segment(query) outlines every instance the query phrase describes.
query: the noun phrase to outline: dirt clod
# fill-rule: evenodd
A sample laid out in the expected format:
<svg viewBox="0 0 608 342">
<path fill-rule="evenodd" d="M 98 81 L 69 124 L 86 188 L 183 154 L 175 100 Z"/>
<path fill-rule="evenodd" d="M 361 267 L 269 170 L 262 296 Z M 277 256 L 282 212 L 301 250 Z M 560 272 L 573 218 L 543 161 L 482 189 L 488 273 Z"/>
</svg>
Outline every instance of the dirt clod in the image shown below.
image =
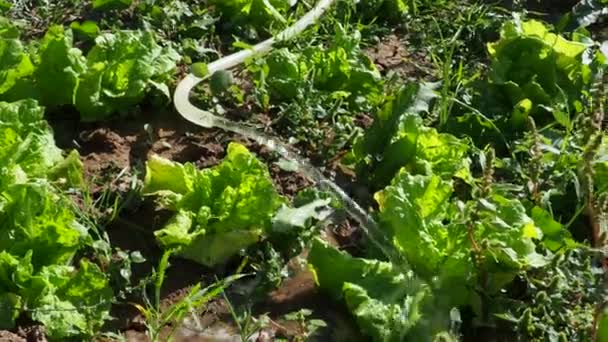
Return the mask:
<svg viewBox="0 0 608 342">
<path fill-rule="evenodd" d="M 24 338 L 18 335 L 8 331 L 0 331 L 0 342 L 25 342 L 28 341 Z"/>
<path fill-rule="evenodd" d="M 408 49 L 407 37 L 400 37 L 394 34 L 390 34 L 373 47 L 367 48 L 364 52 L 374 63 L 382 74 L 385 75 L 391 71 L 401 78 L 406 80 L 411 79 L 421 79 L 428 78 L 432 73 L 433 68 L 431 63 L 427 56 L 419 52 L 413 52 Z"/>
</svg>

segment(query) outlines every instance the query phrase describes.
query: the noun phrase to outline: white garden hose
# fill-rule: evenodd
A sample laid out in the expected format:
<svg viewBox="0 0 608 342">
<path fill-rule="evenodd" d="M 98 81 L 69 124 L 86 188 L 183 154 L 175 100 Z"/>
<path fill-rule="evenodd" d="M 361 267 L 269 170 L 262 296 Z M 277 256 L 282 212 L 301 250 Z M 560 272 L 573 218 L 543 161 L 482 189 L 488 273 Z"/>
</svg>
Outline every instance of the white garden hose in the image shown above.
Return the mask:
<svg viewBox="0 0 608 342">
<path fill-rule="evenodd" d="M 214 73 L 218 71 L 231 69 L 239 65 L 252 56 L 258 54 L 264 54 L 270 51 L 276 42 L 293 39 L 311 25 L 316 22 L 336 0 L 321 0 L 316 6 L 295 23 L 277 35 L 257 44 L 249 49 L 243 50 L 216 60 L 208 65 L 208 72 L 206 77 L 200 78 L 191 73 L 184 78 L 177 86 L 174 96 L 174 103 L 177 110 L 185 119 L 200 126 L 208 128 L 217 127 L 223 128 L 221 124 L 225 119 L 219 117 L 208 111 L 200 109 L 190 103 L 189 95 L 193 88 Z"/>
<path fill-rule="evenodd" d="M 236 133 L 251 139 L 265 146 L 281 155 L 284 159 L 297 163 L 298 170 L 338 196 L 349 215 L 358 222 L 369 238 L 387 257 L 397 264 L 398 260 L 403 262 L 399 255 L 386 247 L 393 245 L 388 241 L 378 242 L 379 238 L 386 239 L 386 235 L 378 229 L 376 222 L 338 186 L 327 178 L 316 168 L 311 165 L 296 153 L 290 151 L 287 146 L 249 126 L 215 115 L 210 111 L 201 109 L 193 105 L 190 101 L 189 95 L 194 87 L 218 71 L 228 70 L 241 64 L 252 56 L 268 53 L 276 42 L 289 40 L 294 38 L 319 19 L 337 0 L 320 0 L 317 5 L 291 26 L 275 36 L 257 44 L 249 49 L 240 51 L 217 60 L 208 64 L 206 77 L 198 77 L 191 73 L 184 78 L 177 86 L 174 96 L 174 103 L 179 114 L 192 123 L 207 128 L 218 128 Z"/>
</svg>

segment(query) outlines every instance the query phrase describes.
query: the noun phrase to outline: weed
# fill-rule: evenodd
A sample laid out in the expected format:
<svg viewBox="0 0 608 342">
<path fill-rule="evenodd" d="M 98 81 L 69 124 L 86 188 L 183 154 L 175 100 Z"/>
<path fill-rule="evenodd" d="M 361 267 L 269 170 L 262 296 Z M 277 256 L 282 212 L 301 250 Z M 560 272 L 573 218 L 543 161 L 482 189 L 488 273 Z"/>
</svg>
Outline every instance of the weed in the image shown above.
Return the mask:
<svg viewBox="0 0 608 342">
<path fill-rule="evenodd" d="M 174 251 L 168 250 L 163 253 L 159 262 L 157 270 L 152 274 L 151 279 L 154 285 L 153 289 L 154 293 L 151 301 L 144 290 L 145 306 L 137 304 L 133 304 L 144 317 L 150 339 L 154 342 L 159 341 L 163 329 L 170 326 L 169 333 L 163 338 L 170 340 L 175 331 L 183 322 L 186 317 L 190 316 L 195 323 L 197 329 L 202 331 L 203 327 L 198 318 L 197 314 L 203 306 L 222 293 L 231 284 L 245 275 L 234 275 L 218 281 L 204 288 L 201 283 L 195 284 L 182 299 L 176 302 L 172 303 L 167 307 L 161 307 L 161 291 L 169 265 L 169 259 Z"/>
</svg>

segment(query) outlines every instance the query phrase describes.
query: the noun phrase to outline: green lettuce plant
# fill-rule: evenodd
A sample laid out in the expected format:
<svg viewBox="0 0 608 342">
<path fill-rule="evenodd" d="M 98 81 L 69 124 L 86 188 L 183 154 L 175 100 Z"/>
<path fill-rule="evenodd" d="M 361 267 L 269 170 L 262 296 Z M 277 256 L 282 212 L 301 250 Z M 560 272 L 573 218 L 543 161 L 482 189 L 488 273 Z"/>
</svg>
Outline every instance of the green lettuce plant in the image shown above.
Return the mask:
<svg viewBox="0 0 608 342">
<path fill-rule="evenodd" d="M 180 255 L 208 266 L 220 264 L 240 251 L 258 241 L 270 231 L 274 214 L 285 203 L 285 199 L 276 192 L 266 166 L 258 160 L 242 145 L 232 142 L 228 148 L 227 156 L 218 166 L 198 171 L 194 165 L 175 163 L 157 156 L 152 158 L 147 162 L 143 193 L 147 196 L 156 196 L 160 206 L 176 212 L 163 228 L 154 233 L 162 247 L 177 249 Z"/>
<path fill-rule="evenodd" d="M 517 127 L 523 127 L 527 122 L 527 115 L 533 115 L 538 120 L 546 120 L 547 114 L 563 125 L 569 128 L 569 118 L 583 110 L 583 97 L 595 80 L 595 73 L 591 63 L 605 63 L 601 53 L 590 51 L 593 44 L 582 33 L 574 33 L 571 41 L 553 32 L 542 22 L 534 20 L 524 21 L 517 17 L 515 19 L 504 24 L 501 30 L 499 40 L 486 46 L 492 62 L 491 66 L 490 83 L 502 95 L 491 98 L 495 100 L 504 97 L 513 110 L 511 121 Z"/>
<path fill-rule="evenodd" d="M 219 11 L 224 18 L 232 23 L 238 23 L 250 25 L 257 28 L 267 27 L 271 24 L 277 22 L 286 23 L 285 14 L 295 1 L 285 0 L 212 0 L 211 4 L 217 7 Z"/>
<path fill-rule="evenodd" d="M 72 30 L 57 26 L 51 26 L 38 45 L 25 49 L 18 38 L 12 35 L 0 38 L 0 52 L 4 49 L 6 61 L 3 65 L 4 71 L 0 70 L 0 99 L 12 101 L 27 98 L 33 98 L 49 108 L 67 105 L 75 106 L 84 121 L 93 121 L 105 119 L 141 102 L 149 90 L 156 89 L 169 98 L 169 90 L 166 84 L 175 69 L 177 61 L 181 58 L 173 49 L 160 46 L 151 31 L 121 31 L 99 35 L 95 40 L 95 44 L 85 57 L 81 50 L 73 46 Z"/>
<path fill-rule="evenodd" d="M 456 177 L 470 182 L 469 160 L 467 155 L 470 149 L 468 142 L 446 133 L 440 133 L 436 129 L 424 126 L 422 118 L 419 114 L 427 110 L 429 101 L 435 97 L 432 87 L 427 84 L 409 84 L 400 89 L 376 112 L 374 124 L 361 136 L 355 140 L 352 150 L 344 162 L 354 165 L 358 175 L 365 182 L 373 186 L 376 190 L 388 185 L 400 168 L 405 167 L 411 172 L 424 174 L 431 172 L 446 178 Z"/>
<path fill-rule="evenodd" d="M 475 188 L 472 199 L 464 201 L 455 197 L 453 181 L 429 170 L 428 174 L 413 174 L 403 167 L 387 187 L 374 195 L 379 207 L 378 219 L 380 227 L 392 242 L 392 247 L 406 262 L 405 266 L 398 260 L 381 260 L 349 257 L 326 245 L 314 244 L 309 255 L 309 261 L 320 287 L 337 299 L 344 300 L 363 331 L 376 341 L 393 341 L 410 340 L 431 341 L 437 338 L 453 339 L 453 324 L 459 320 L 458 308 L 469 307 L 484 320 L 489 309 L 486 298 L 498 295 L 521 272 L 545 266 L 548 262 L 546 256 L 537 252 L 537 244 L 543 237 L 543 232 L 529 216 L 521 202 L 483 180 L 478 188 L 478 180 L 471 182 Z"/>
<path fill-rule="evenodd" d="M 256 85 L 267 93 L 271 98 L 286 102 L 301 99 L 307 96 L 322 96 L 326 94 L 337 99 L 344 99 L 350 104 L 353 110 L 365 110 L 380 105 L 384 98 L 383 85 L 380 74 L 376 67 L 360 48 L 360 35 L 359 31 L 351 32 L 337 24 L 333 42 L 327 46 L 317 45 L 308 47 L 299 52 L 294 52 L 286 48 L 274 50 L 264 59 L 262 64 L 252 64 L 249 69 L 257 73 Z"/>
<path fill-rule="evenodd" d="M 29 99 L 11 103 L 0 101 L 0 206 L 0 329 L 12 329 L 17 318 L 24 315 L 44 325 L 50 339 L 60 340 L 77 336 L 93 336 L 108 318 L 113 295 L 106 275 L 95 265 L 84 259 L 74 260 L 77 252 L 87 245 L 91 239 L 86 227 L 80 224 L 70 199 L 56 189 L 60 186 L 78 186 L 82 184 L 82 165 L 77 153 L 72 153 L 65 157 L 60 149 L 55 145 L 52 132 L 43 117 L 43 109 L 33 100 Z"/>
</svg>

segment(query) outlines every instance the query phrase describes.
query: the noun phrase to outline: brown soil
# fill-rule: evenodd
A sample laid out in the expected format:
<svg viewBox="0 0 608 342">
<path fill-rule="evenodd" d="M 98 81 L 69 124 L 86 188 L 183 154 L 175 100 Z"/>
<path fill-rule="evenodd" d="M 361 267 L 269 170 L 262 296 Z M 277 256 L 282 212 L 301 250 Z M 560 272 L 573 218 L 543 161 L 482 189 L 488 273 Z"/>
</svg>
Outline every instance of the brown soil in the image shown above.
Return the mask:
<svg viewBox="0 0 608 342">
<path fill-rule="evenodd" d="M 434 73 L 432 64 L 428 57 L 423 52 L 414 52 L 413 49 L 409 49 L 409 44 L 406 37 L 402 37 L 395 34 L 382 38 L 378 44 L 365 50 L 366 55 L 372 60 L 383 75 L 387 75 L 390 71 L 404 80 L 418 80 L 427 79 Z"/>
<path fill-rule="evenodd" d="M 26 342 L 26 339 L 16 334 L 12 333 L 8 331 L 0 331 L 0 342 Z"/>
<path fill-rule="evenodd" d="M 17 324 L 19 325 L 15 332 L 12 332 L 4 330 L 0 330 L 0 342 L 46 342 L 47 340 L 45 336 L 44 327 L 40 325 L 34 324 L 31 322 L 18 322 Z"/>
<path fill-rule="evenodd" d="M 190 124 L 174 113 L 165 112 L 148 116 L 141 114 L 139 118 L 92 124 L 80 123 L 70 120 L 58 120 L 54 123 L 58 144 L 65 149 L 75 148 L 79 150 L 84 164 L 85 175 L 92 185 L 91 192 L 96 193 L 106 190 L 125 192 L 131 187 L 132 175 L 143 174 L 145 162 L 151 154 L 155 154 L 179 162 L 193 162 L 197 167 L 204 168 L 214 165 L 223 159 L 229 142 L 234 141 L 244 144 L 260 157 L 268 161 L 270 171 L 280 191 L 289 196 L 293 195 L 302 188 L 311 184 L 301 175 L 282 171 L 277 165 L 271 163 L 277 160 L 270 151 L 236 135 L 217 129 L 202 129 Z"/>
</svg>

